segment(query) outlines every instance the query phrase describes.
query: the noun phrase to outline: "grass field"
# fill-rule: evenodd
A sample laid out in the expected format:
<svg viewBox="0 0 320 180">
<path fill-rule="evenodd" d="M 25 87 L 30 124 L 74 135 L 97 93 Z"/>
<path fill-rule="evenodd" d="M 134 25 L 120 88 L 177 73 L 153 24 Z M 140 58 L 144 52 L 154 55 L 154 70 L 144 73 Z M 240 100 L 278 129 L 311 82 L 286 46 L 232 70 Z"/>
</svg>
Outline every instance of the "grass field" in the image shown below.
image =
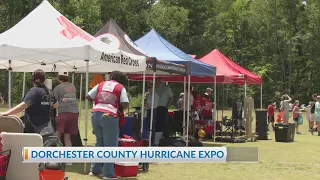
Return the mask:
<svg viewBox="0 0 320 180">
<path fill-rule="evenodd" d="M 236 144 L 227 143 L 223 144 L 215 144 L 211 142 L 206 142 L 206 145 L 222 145 L 236 147 L 259 147 L 259 163 L 238 163 L 216 164 L 201 163 L 173 164 L 151 164 L 148 172 L 146 173 L 140 172 L 136 178 L 121 178 L 124 179 L 154 180 L 158 179 L 169 180 L 187 180 L 198 179 L 207 180 L 211 179 L 232 180 L 252 180 L 257 179 L 262 180 L 266 179 L 285 180 L 320 179 L 320 160 L 318 160 L 318 153 L 320 146 L 320 137 L 311 135 L 308 131 L 308 126 L 306 120 L 300 129 L 301 135 L 295 135 L 295 142 L 291 143 L 277 143 L 274 139 L 274 133 L 270 131 L 269 140 Z M 100 179 L 83 174 L 84 170 L 83 164 L 75 164 L 67 168 L 67 175 L 70 180 L 81 180 L 83 179 L 90 180 Z M 88 122 L 89 128 L 88 133 L 89 145 L 94 145 L 95 139 L 91 132 L 91 121 Z M 84 113 L 82 113 L 80 128 L 82 139 L 84 136 Z M 230 116 L 230 112 L 225 111 L 225 115 Z M 91 165 L 87 164 L 87 174 Z"/>
</svg>

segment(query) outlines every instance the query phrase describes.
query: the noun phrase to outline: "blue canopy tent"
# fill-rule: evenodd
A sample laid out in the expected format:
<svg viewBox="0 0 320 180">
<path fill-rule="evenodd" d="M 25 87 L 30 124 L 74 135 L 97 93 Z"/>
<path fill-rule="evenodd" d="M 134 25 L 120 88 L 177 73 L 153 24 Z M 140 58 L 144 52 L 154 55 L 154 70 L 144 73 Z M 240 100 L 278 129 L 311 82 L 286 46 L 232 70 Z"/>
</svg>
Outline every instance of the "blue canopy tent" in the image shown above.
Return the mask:
<svg viewBox="0 0 320 180">
<path fill-rule="evenodd" d="M 197 76 L 209 76 L 214 77 L 215 81 L 214 86 L 215 86 L 214 91 L 214 100 L 216 103 L 216 67 L 203 63 L 197 60 L 192 58 L 192 57 L 173 45 L 162 37 L 162 36 L 153 29 L 151 31 L 136 41 L 135 40 L 135 44 L 147 54 L 145 55 L 156 57 L 157 59 L 173 63 L 187 65 L 188 85 L 188 89 L 190 89 L 190 75 Z M 183 112 L 183 135 L 187 135 L 187 140 L 186 144 L 188 145 L 188 138 L 189 116 L 189 110 L 190 106 L 188 104 L 187 108 L 187 116 L 186 118 Z M 191 104 L 190 99 L 190 93 L 188 93 L 188 102 L 186 103 Z M 186 85 L 186 77 L 184 77 L 184 88 Z M 187 122 L 187 126 L 185 126 L 185 119 L 187 118 Z M 185 131 L 185 127 L 188 129 Z"/>
<path fill-rule="evenodd" d="M 151 31 L 136 41 L 135 42 L 136 45 L 143 50 L 146 54 L 150 56 L 151 55 L 155 57 L 160 60 L 171 62 L 173 63 L 187 65 L 187 70 L 189 75 L 206 76 L 215 76 L 216 74 L 216 67 L 206 64 L 194 59 L 189 55 L 185 53 L 184 52 L 173 45 L 166 40 L 158 33 L 153 29 Z"/>
</svg>

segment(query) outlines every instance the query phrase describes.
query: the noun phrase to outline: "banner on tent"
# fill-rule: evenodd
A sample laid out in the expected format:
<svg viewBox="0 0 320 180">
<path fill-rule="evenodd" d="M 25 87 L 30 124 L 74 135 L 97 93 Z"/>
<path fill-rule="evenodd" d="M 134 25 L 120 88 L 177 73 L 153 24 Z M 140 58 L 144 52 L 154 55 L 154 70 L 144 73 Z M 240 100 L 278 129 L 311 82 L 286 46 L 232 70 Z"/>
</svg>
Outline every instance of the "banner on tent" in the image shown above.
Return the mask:
<svg viewBox="0 0 320 180">
<path fill-rule="evenodd" d="M 100 60 L 103 61 L 111 63 L 120 64 L 129 66 L 138 67 L 140 66 L 139 61 L 140 60 L 134 60 L 129 57 L 126 57 L 122 55 L 120 56 L 110 55 L 103 53 L 102 54 Z"/>
<path fill-rule="evenodd" d="M 89 34 L 81 29 L 75 25 L 73 23 L 63 16 L 61 16 L 57 18 L 58 21 L 65 29 L 60 32 L 60 33 L 68 39 L 72 39 L 76 37 L 77 36 L 79 36 L 84 39 L 88 41 L 89 42 L 93 40 L 94 38 Z"/>
<path fill-rule="evenodd" d="M 152 70 L 158 71 L 156 70 L 158 70 L 170 73 L 175 74 L 185 75 L 186 73 L 186 68 L 185 70 L 184 66 L 174 64 L 165 62 L 163 61 L 155 60 L 151 60 L 153 61 L 148 60 L 147 63 L 147 69 Z M 154 66 L 155 63 L 155 69 L 153 68 Z"/>
</svg>

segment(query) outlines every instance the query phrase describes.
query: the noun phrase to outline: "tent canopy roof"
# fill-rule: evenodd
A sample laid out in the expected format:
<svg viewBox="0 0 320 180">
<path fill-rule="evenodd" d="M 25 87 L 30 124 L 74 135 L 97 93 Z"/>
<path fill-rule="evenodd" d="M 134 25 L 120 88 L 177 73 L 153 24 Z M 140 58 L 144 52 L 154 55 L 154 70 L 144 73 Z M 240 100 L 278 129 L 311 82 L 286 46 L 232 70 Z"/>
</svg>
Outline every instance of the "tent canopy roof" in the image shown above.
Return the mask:
<svg viewBox="0 0 320 180">
<path fill-rule="evenodd" d="M 160 60 L 166 61 L 178 64 L 182 64 L 187 65 L 188 73 L 188 74 L 192 75 L 207 76 L 214 76 L 216 73 L 216 68 L 212 66 L 198 61 L 194 59 L 190 56 L 167 41 L 162 37 L 153 29 L 151 31 L 136 41 L 135 42 L 146 54 L 148 56 L 153 56 Z"/>
<path fill-rule="evenodd" d="M 113 19 L 110 19 L 95 35 L 95 37 L 105 43 L 121 50 L 125 52 L 128 52 L 133 54 L 147 57 L 145 54 L 131 39 L 117 24 Z M 146 74 L 153 74 L 154 71 L 156 71 L 156 74 L 168 75 L 169 74 L 177 74 L 184 75 L 186 74 L 186 70 L 184 65 L 178 65 L 176 64 L 163 61 L 160 61 L 155 58 L 148 57 L 147 64 L 147 69 Z"/>
<path fill-rule="evenodd" d="M 146 56 L 139 56 L 134 54 L 121 51 L 96 39 L 92 36 L 75 25 L 59 12 L 46 0 L 44 0 L 40 5 L 13 27 L 0 35 L 0 60 L 12 61 L 11 66 L 14 71 L 35 71 L 35 66 L 46 68 L 43 64 L 55 64 L 58 66 L 71 66 L 68 71 L 74 71 L 74 67 L 80 69 L 87 63 L 83 60 L 89 60 L 91 65 L 95 65 L 102 68 L 107 72 L 120 69 L 124 72 L 130 72 L 145 71 Z M 21 61 L 15 64 L 14 61 Z M 49 71 L 47 68 L 45 71 Z M 52 66 L 47 67 L 52 68 Z"/>
<path fill-rule="evenodd" d="M 232 76 L 235 83 L 236 84 L 240 84 L 244 83 L 244 81 L 248 84 L 262 84 L 262 80 L 261 76 L 259 76 L 247 70 L 236 63 L 227 57 L 223 54 L 217 49 L 215 49 L 203 57 L 199 59 L 200 61 L 217 67 L 217 74 L 219 74 L 227 76 Z"/>
</svg>

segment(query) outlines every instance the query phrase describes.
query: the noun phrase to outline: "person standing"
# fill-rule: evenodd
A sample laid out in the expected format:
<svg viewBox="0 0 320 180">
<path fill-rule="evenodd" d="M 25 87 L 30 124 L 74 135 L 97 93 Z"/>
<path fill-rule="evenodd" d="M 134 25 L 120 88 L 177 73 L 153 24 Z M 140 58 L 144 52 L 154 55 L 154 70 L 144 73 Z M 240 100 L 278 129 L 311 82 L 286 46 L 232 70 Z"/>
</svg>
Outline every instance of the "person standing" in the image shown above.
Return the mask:
<svg viewBox="0 0 320 180">
<path fill-rule="evenodd" d="M 58 73 L 57 79 L 60 84 L 54 88 L 53 92 L 58 102 L 58 111 L 56 123 L 57 123 L 57 131 L 56 133 L 59 139 L 64 139 L 64 143 L 66 147 L 72 147 L 71 136 L 76 134 L 79 132 L 78 125 L 79 111 L 78 102 L 76 96 L 76 89 L 74 85 L 72 83 L 68 82 L 68 72 L 63 70 Z M 62 138 L 62 134 L 64 134 L 63 136 Z"/>
<path fill-rule="evenodd" d="M 286 123 L 287 125 L 289 118 L 289 108 L 290 110 L 289 103 L 290 103 L 292 99 L 286 94 L 282 96 L 280 106 L 281 104 L 282 115 L 282 119 L 285 125 Z"/>
<path fill-rule="evenodd" d="M 292 112 L 293 114 L 293 121 L 295 122 L 296 128 L 296 134 L 301 134 L 299 131 L 299 126 L 298 122 L 300 114 L 299 109 L 299 101 L 297 100 L 296 99 L 293 105 L 294 105 Z"/>
<path fill-rule="evenodd" d="M 315 109 L 315 105 L 317 101 L 317 94 L 313 94 L 312 96 L 312 100 L 313 100 L 311 104 L 311 111 L 310 109 L 311 113 L 311 118 L 309 122 L 309 131 L 311 132 L 313 130 L 314 126 L 314 122 L 316 121 L 317 117 Z"/>
<path fill-rule="evenodd" d="M 126 90 L 123 84 L 126 82 L 126 77 L 124 73 L 117 71 L 113 71 L 110 75 L 110 80 L 102 82 L 97 85 L 89 91 L 86 97 L 89 101 L 95 101 L 95 106 L 92 110 L 92 123 L 93 131 L 96 137 L 96 147 L 117 147 L 120 128 L 124 121 L 124 117 L 123 112 L 129 105 L 129 101 Z M 114 163 L 103 163 L 103 179 L 117 179 L 114 173 Z M 101 172 L 102 163 L 92 163 L 91 167 L 91 171 L 88 175 L 95 176 L 99 176 Z"/>
<path fill-rule="evenodd" d="M 318 131 L 318 136 L 320 136 L 320 96 L 317 96 L 316 101 L 317 101 L 315 105 L 315 109 L 316 119 L 315 117 L 316 126 L 317 128 L 311 131 L 311 132 L 313 136 L 313 131 L 316 130 L 314 131 Z"/>
<path fill-rule="evenodd" d="M 203 106 L 202 114 L 203 120 L 212 120 L 212 109 L 214 108 L 214 104 L 210 99 L 209 94 L 212 92 L 208 93 L 208 87 L 206 93 L 204 93 L 204 96 L 202 98 L 202 108 Z"/>
<path fill-rule="evenodd" d="M 154 104 L 153 109 L 153 117 L 152 128 L 151 143 L 153 147 L 155 144 L 155 140 L 156 126 L 157 110 L 159 99 L 159 98 L 156 92 L 154 95 L 154 99 L 153 104 Z M 151 123 L 152 101 L 152 95 L 153 93 L 152 88 L 153 90 L 152 84 L 148 84 L 147 89 L 148 87 L 148 91 L 145 96 L 145 106 L 147 110 L 147 117 L 149 120 L 149 124 Z"/>
<path fill-rule="evenodd" d="M 23 99 L 21 103 L 6 112 L 0 114 L 0 117 L 5 116 L 17 114 L 25 110 L 25 114 L 24 121 L 26 128 L 31 129 L 27 132 L 33 133 L 37 133 L 41 135 L 44 143 L 49 139 L 49 137 L 55 135 L 54 128 L 52 122 L 54 119 L 54 107 L 56 106 L 57 102 L 51 90 L 45 86 L 45 80 L 46 80 L 44 71 L 40 69 L 36 69 L 32 74 L 32 81 L 34 86 L 27 92 Z"/>
<path fill-rule="evenodd" d="M 156 93 L 158 94 L 159 100 L 157 110 L 157 129 L 162 129 L 164 138 L 168 138 L 169 136 L 169 135 L 168 128 L 169 130 L 168 123 L 168 109 L 171 104 L 172 104 L 173 100 L 173 94 L 170 87 L 162 82 L 162 79 L 158 77 L 156 80 Z M 160 124 L 162 128 L 159 128 Z"/>
<path fill-rule="evenodd" d="M 273 101 L 270 101 L 268 107 L 268 132 L 269 130 L 269 126 L 271 122 L 272 126 L 273 131 L 274 129 L 274 120 L 275 122 L 274 117 L 274 112 L 275 108 L 273 103 L 271 102 Z"/>
</svg>

